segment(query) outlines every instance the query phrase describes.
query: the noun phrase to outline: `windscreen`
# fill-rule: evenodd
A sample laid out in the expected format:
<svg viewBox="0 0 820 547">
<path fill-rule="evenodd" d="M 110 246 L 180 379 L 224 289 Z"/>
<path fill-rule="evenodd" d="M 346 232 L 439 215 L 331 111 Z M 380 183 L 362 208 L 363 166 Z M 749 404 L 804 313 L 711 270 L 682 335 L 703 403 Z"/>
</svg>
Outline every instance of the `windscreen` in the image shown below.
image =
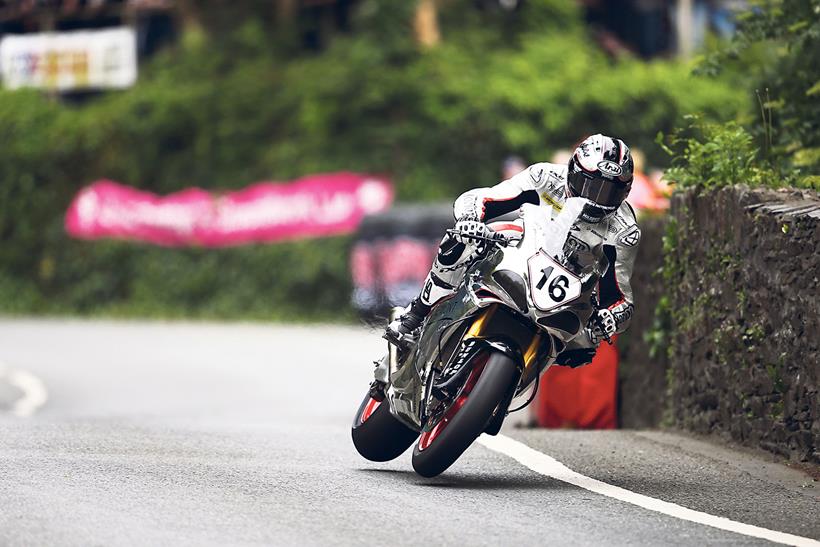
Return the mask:
<svg viewBox="0 0 820 547">
<path fill-rule="evenodd" d="M 582 198 L 571 197 L 567 199 L 561 211 L 552 218 L 544 214 L 544 208 L 526 206 L 522 207 L 529 230 L 531 224 L 539 232 L 540 246 L 548 255 L 555 258 L 565 267 L 580 277 L 593 273 L 603 274 L 607 263 L 602 251 L 603 240 L 588 229 L 588 224 L 581 219 L 581 214 L 588 201 Z M 584 242 L 580 239 L 583 231 Z"/>
</svg>

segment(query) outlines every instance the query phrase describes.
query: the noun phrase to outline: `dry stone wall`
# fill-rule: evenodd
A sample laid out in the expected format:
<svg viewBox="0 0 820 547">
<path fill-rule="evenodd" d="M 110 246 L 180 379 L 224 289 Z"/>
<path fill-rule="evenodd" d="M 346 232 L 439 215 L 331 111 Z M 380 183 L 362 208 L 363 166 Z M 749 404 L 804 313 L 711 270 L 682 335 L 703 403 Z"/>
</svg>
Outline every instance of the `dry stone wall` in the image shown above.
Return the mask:
<svg viewBox="0 0 820 547">
<path fill-rule="evenodd" d="M 672 324 L 667 378 L 669 419 L 674 425 L 700 433 L 718 434 L 747 445 L 761 447 L 795 460 L 820 463 L 820 263 L 820 200 L 815 192 L 756 190 L 738 186 L 699 193 L 693 190 L 679 193 L 673 198 L 670 235 L 676 250 L 665 266 Z"/>
</svg>

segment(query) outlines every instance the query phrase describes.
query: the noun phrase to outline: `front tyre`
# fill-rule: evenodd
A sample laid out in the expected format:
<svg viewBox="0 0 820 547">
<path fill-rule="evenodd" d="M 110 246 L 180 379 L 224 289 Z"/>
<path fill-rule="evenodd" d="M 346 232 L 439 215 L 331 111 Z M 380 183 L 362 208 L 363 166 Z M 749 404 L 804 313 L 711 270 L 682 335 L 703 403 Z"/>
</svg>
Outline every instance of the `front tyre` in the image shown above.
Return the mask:
<svg viewBox="0 0 820 547">
<path fill-rule="evenodd" d="M 451 406 L 436 419 L 426 425 L 422 432 L 421 437 L 413 452 L 412 463 L 416 472 L 425 477 L 433 477 L 441 473 L 451 466 L 482 432 L 486 426 L 493 413 L 508 392 L 517 374 L 515 363 L 507 356 L 498 352 L 492 352 L 483 368 L 479 365 L 475 367 L 468 378 L 462 391 Z"/>
<path fill-rule="evenodd" d="M 352 437 L 354 445 L 359 453 L 365 458 L 372 461 L 382 462 L 391 460 L 402 454 L 418 437 L 418 433 L 403 424 L 390 413 L 388 401 L 376 401 L 368 393 L 365 397 L 356 414 L 352 428 Z"/>
</svg>

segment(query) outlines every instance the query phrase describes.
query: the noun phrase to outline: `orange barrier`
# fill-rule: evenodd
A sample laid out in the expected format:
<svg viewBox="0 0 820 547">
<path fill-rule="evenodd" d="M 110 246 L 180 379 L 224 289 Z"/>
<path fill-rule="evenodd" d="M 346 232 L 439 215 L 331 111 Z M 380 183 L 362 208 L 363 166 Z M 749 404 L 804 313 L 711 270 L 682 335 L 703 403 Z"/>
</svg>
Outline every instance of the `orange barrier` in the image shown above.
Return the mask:
<svg viewBox="0 0 820 547">
<path fill-rule="evenodd" d="M 540 389 L 532 406 L 532 412 L 538 426 L 548 428 L 609 429 L 615 429 L 617 425 L 617 399 L 618 353 L 616 344 L 601 343 L 592 363 L 575 369 L 561 366 L 553 366 L 542 376 Z"/>
</svg>

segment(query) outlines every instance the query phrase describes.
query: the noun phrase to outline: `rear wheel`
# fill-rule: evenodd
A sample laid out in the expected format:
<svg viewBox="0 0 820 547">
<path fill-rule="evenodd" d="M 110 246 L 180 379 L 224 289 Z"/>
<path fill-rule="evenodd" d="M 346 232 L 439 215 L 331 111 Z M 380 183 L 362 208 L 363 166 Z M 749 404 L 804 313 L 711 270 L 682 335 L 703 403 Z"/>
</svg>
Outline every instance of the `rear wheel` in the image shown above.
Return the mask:
<svg viewBox="0 0 820 547">
<path fill-rule="evenodd" d="M 516 366 L 510 358 L 501 353 L 492 352 L 484 365 L 479 364 L 475 365 L 459 394 L 449 408 L 428 422 L 423 429 L 419 441 L 414 449 L 412 463 L 417 473 L 426 477 L 432 477 L 441 473 L 454 463 L 481 433 L 485 428 L 495 410 L 508 392 L 517 374 Z"/>
<path fill-rule="evenodd" d="M 406 426 L 398 420 L 390 413 L 387 401 L 378 401 L 368 394 L 362 402 L 355 416 L 352 431 L 352 437 L 354 445 L 359 453 L 368 460 L 381 462 L 391 460 L 402 454 L 415 440 L 419 436 L 417 432 Z"/>
</svg>

